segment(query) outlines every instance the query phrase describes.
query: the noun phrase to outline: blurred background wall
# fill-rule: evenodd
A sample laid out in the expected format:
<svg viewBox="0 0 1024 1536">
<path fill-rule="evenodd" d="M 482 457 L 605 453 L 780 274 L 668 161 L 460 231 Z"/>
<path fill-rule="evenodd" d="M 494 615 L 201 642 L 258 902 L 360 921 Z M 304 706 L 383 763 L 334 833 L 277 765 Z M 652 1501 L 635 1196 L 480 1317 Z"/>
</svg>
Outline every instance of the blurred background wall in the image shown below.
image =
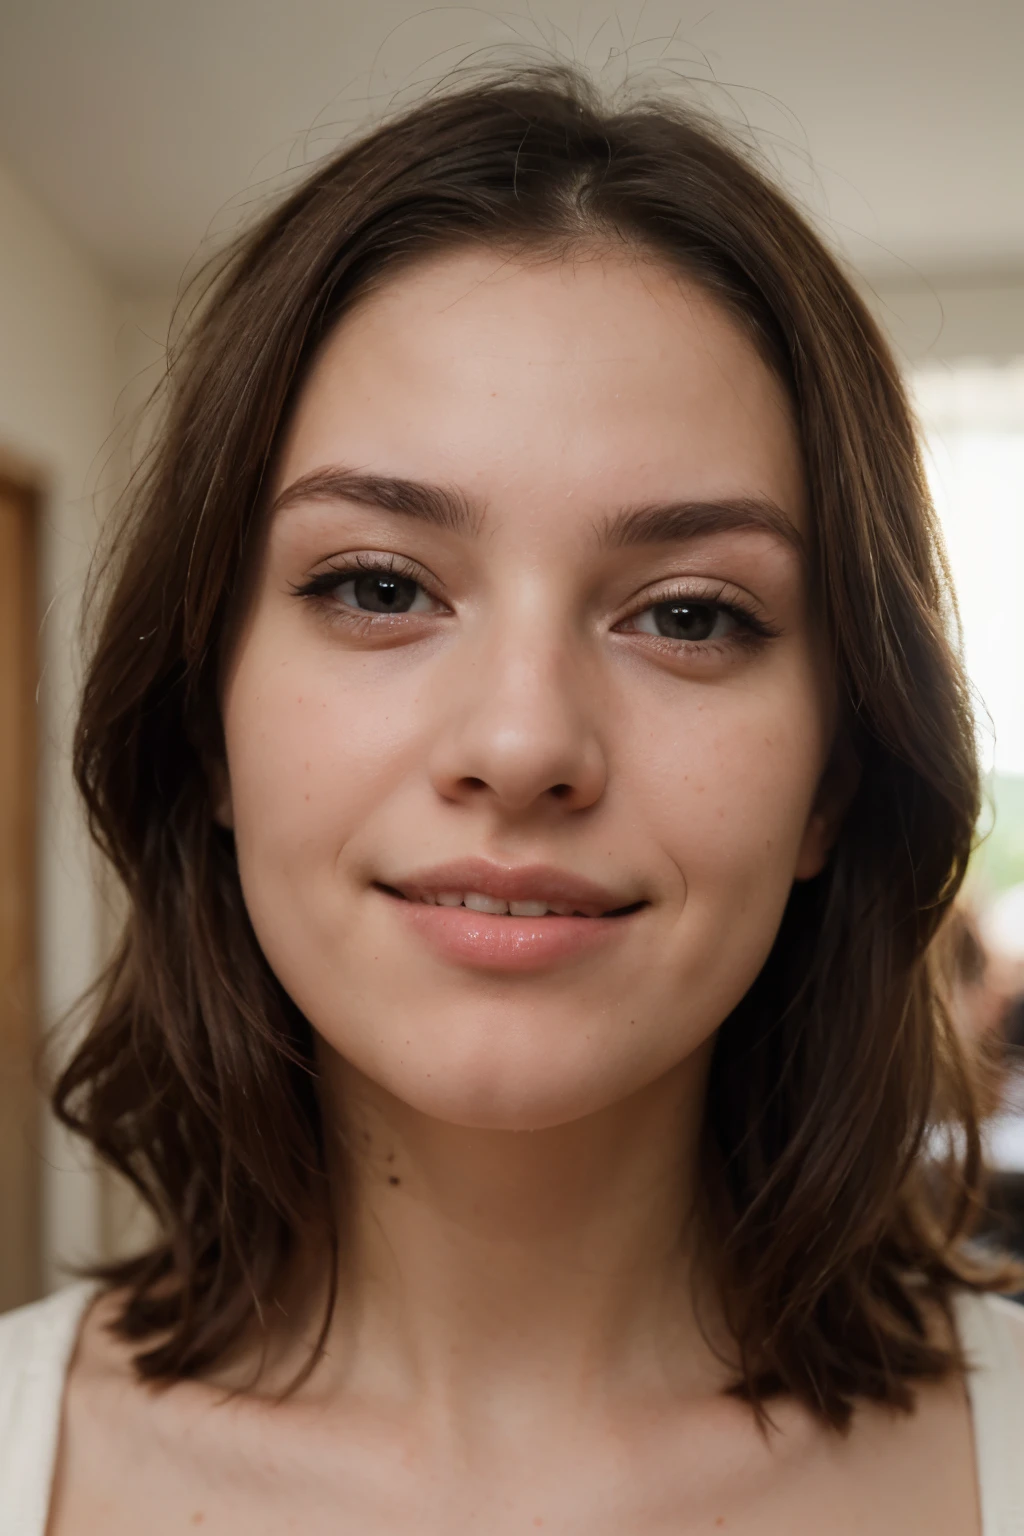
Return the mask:
<svg viewBox="0 0 1024 1536">
<path fill-rule="evenodd" d="M 29 499 L 37 560 L 36 832 L 30 922 L 35 971 L 32 1030 L 51 1027 L 95 974 L 113 925 L 110 902 L 83 830 L 69 779 L 68 749 L 81 651 L 76 628 L 83 581 L 101 524 L 139 451 L 137 408 L 159 379 L 170 319 L 187 278 L 229 235 L 349 133 L 463 65 L 556 54 L 583 62 L 611 89 L 628 77 L 692 95 L 750 137 L 853 271 L 904 362 L 930 442 L 930 469 L 961 593 L 968 663 L 990 718 L 982 741 L 995 828 L 978 860 L 971 899 L 994 946 L 1024 954 L 1024 432 L 1024 5 L 1008 0 L 858 0 L 724 0 L 719 4 L 558 0 L 424 8 L 402 0 L 366 7 L 354 0 L 0 0 L 0 484 Z M 39 1176 L 33 1252 L 0 1306 L 58 1283 L 68 1263 L 131 1242 L 132 1205 L 59 1135 L 29 1096 L 10 1088 L 0 1111 L 16 1119 Z M 999 1155 L 1024 1167 L 1019 1114 L 1006 1115 Z"/>
</svg>

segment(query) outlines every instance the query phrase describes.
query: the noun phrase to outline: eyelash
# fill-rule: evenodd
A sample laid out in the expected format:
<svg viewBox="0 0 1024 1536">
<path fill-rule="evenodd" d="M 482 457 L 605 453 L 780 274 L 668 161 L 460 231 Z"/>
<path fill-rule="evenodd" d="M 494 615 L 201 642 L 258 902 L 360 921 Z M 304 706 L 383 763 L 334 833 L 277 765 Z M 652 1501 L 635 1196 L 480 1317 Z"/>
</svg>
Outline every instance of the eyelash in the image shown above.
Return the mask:
<svg viewBox="0 0 1024 1536">
<path fill-rule="evenodd" d="M 360 635 L 371 633 L 381 622 L 389 626 L 393 621 L 410 615 L 361 613 L 340 603 L 332 596 L 341 584 L 361 574 L 393 574 L 412 581 L 433 598 L 419 568 L 397 556 L 389 554 L 356 554 L 340 565 L 315 574 L 302 583 L 291 588 L 294 595 L 329 607 L 331 621 L 342 624 Z M 665 636 L 646 635 L 648 640 L 671 652 L 722 650 L 734 644 L 754 649 L 777 637 L 780 631 L 743 604 L 689 591 L 669 591 L 626 617 L 635 620 L 655 607 L 674 602 L 690 601 L 726 614 L 737 623 L 738 629 L 724 640 L 689 641 Z"/>
</svg>

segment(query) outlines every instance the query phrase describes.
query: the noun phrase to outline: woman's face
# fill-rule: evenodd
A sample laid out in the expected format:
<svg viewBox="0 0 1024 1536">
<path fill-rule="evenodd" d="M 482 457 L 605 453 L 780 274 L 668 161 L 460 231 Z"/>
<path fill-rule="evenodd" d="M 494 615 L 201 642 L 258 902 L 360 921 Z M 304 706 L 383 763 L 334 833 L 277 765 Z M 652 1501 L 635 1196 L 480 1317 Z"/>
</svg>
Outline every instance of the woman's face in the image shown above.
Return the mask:
<svg viewBox="0 0 1024 1536">
<path fill-rule="evenodd" d="M 278 463 L 272 512 L 224 679 L 223 708 L 229 785 L 219 815 L 234 827 L 244 899 L 267 960 L 328 1048 L 407 1105 L 455 1125 L 540 1129 L 599 1111 L 693 1059 L 753 981 L 771 948 L 792 883 L 821 868 L 829 832 L 816 796 L 832 737 L 830 691 L 808 605 L 805 498 L 798 441 L 785 394 L 740 327 L 696 287 L 658 266 L 619 257 L 524 263 L 477 251 L 434 258 L 362 302 L 335 330 L 303 391 Z"/>
</svg>

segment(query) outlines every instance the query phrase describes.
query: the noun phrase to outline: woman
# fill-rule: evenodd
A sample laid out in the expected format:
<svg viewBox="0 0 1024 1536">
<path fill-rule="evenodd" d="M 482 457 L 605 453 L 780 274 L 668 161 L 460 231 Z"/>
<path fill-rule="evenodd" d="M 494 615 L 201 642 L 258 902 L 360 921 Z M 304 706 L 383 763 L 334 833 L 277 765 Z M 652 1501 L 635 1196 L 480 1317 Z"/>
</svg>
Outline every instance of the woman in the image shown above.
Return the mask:
<svg viewBox="0 0 1024 1536">
<path fill-rule="evenodd" d="M 968 1077 L 935 990 L 928 947 L 964 874 L 978 802 L 967 691 L 946 636 L 947 594 L 911 420 L 891 356 L 847 280 L 797 212 L 717 131 L 665 101 L 610 110 L 576 72 L 551 68 L 433 98 L 347 148 L 241 242 L 174 362 L 170 410 L 145 481 L 133 491 L 85 690 L 76 763 L 95 831 L 128 890 L 128 923 L 88 1035 L 58 1083 L 57 1111 L 142 1191 L 160 1229 L 147 1251 L 5 1322 L 8 1484 L 18 1536 L 181 1532 L 750 1532 L 993 1533 L 1023 1500 L 1006 1415 L 1024 1408 L 1024 1330 L 962 1241 L 978 1191 L 977 1130 Z"/>
</svg>

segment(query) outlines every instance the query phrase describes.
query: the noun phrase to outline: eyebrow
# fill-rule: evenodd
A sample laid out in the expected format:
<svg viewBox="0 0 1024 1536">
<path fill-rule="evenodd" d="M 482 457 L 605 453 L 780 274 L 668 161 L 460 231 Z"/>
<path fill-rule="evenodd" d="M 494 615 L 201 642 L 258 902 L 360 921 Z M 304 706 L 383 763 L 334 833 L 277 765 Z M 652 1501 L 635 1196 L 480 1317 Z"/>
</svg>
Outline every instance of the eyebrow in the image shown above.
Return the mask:
<svg viewBox="0 0 1024 1536">
<path fill-rule="evenodd" d="M 799 553 L 804 554 L 804 541 L 800 531 L 778 504 L 768 497 L 755 496 L 714 499 L 680 500 L 667 503 L 628 507 L 603 520 L 598 529 L 601 546 L 606 549 L 621 549 L 672 541 L 687 540 L 735 530 L 749 530 L 765 532 L 792 545 Z"/>
<path fill-rule="evenodd" d="M 595 522 L 595 529 L 601 549 L 614 550 L 685 540 L 738 530 L 763 531 L 792 545 L 800 554 L 805 550 L 800 531 L 778 504 L 766 496 L 686 500 L 628 506 Z M 333 465 L 299 477 L 278 495 L 271 506 L 271 515 L 297 503 L 309 501 L 347 501 L 407 517 L 465 536 L 478 535 L 483 523 L 483 510 L 455 488 L 386 475 L 368 473 Z"/>
<path fill-rule="evenodd" d="M 460 491 L 447 487 L 385 475 L 359 472 L 338 465 L 310 472 L 293 482 L 278 495 L 271 507 L 272 515 L 298 502 L 315 501 L 347 501 L 413 518 L 455 533 L 470 535 L 479 533 L 483 515 Z"/>
</svg>

